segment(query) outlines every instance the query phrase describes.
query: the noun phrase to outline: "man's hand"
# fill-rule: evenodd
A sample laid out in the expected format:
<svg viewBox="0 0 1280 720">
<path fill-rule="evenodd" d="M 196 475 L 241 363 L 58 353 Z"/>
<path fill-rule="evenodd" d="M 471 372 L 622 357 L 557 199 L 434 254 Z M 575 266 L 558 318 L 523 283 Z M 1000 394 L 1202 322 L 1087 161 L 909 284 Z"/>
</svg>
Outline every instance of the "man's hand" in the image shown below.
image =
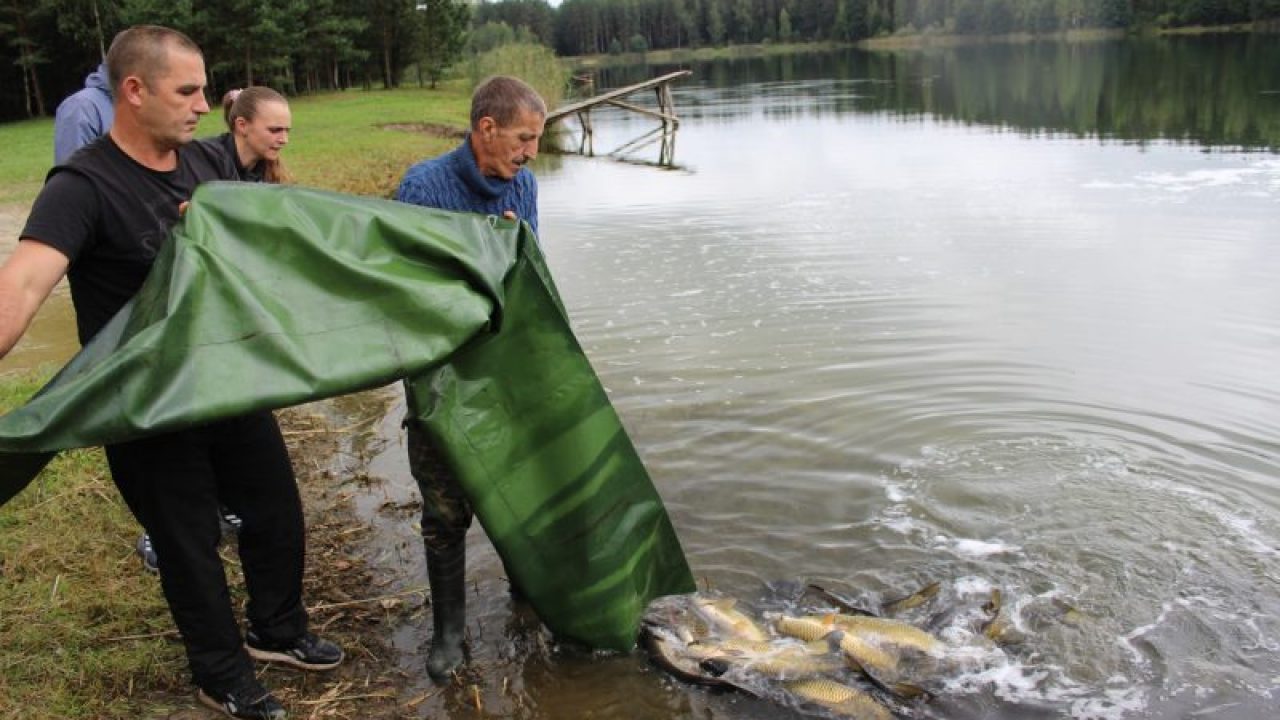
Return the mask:
<svg viewBox="0 0 1280 720">
<path fill-rule="evenodd" d="M 503 211 L 503 218 L 513 221 L 517 219 L 515 212 L 511 210 Z"/>
</svg>

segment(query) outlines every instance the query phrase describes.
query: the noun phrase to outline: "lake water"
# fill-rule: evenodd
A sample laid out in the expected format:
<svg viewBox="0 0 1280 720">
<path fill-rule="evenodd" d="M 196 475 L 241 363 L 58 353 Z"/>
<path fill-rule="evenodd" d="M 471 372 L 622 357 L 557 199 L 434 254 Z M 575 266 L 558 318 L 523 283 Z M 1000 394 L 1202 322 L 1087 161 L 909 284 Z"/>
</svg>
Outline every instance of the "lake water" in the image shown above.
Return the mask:
<svg viewBox="0 0 1280 720">
<path fill-rule="evenodd" d="M 607 154 L 652 130 L 655 120 L 618 111 L 594 114 L 596 157 L 550 156 L 540 163 L 542 241 L 577 331 L 671 512 L 701 587 L 737 597 L 748 610 L 773 609 L 811 582 L 870 605 L 940 580 L 950 607 L 977 607 L 998 587 L 1026 637 L 980 671 L 954 678 L 922 717 L 1270 718 L 1280 696 L 1280 269 L 1280 42 L 1273 37 L 999 46 L 900 54 L 838 53 L 699 65 L 674 91 L 681 123 L 672 148 L 654 143 L 614 159 Z M 683 686 L 649 666 L 641 654 L 595 657 L 553 644 L 511 600 L 492 551 L 478 528 L 471 535 L 471 673 L 419 706 L 431 717 L 608 718 L 753 718 L 801 716 L 758 700 Z M 383 559 L 412 585 L 425 578 L 409 511 Z M 402 448 L 394 441 L 373 467 L 409 498 Z M 399 637 L 409 673 L 420 672 L 428 613 Z M 597 88 L 618 87 L 674 68 L 646 66 L 597 74 Z M 1046 607 L 1074 607 L 1083 620 L 1056 622 Z"/>
<path fill-rule="evenodd" d="M 580 338 L 667 504 L 701 587 L 736 597 L 749 610 L 777 609 L 812 582 L 868 606 L 941 581 L 940 610 L 978 608 L 998 588 L 1025 638 L 993 653 L 980 671 L 954 676 L 921 718 L 1264 718 L 1280 699 L 1280 248 L 1280 38 L 1212 36 L 1178 40 L 988 46 L 890 55 L 856 51 L 700 64 L 673 89 L 681 124 L 673 142 L 608 154 L 653 130 L 655 120 L 617 110 L 595 113 L 594 157 L 545 155 L 539 161 L 542 242 Z M 398 630 L 401 667 L 418 682 L 417 713 L 440 718 L 792 718 L 803 713 L 739 695 L 712 693 L 673 681 L 637 654 L 594 655 L 556 644 L 508 594 L 500 563 L 477 526 L 469 538 L 470 667 L 459 683 L 439 690 L 423 677 L 429 610 Z M 359 502 L 377 529 L 375 561 L 391 581 L 386 592 L 425 584 L 411 485 L 394 408 L 385 418 L 368 472 L 385 480 Z M 675 68 L 631 67 L 596 74 L 601 91 Z M 1075 607 L 1071 623 L 1051 610 Z"/>
</svg>

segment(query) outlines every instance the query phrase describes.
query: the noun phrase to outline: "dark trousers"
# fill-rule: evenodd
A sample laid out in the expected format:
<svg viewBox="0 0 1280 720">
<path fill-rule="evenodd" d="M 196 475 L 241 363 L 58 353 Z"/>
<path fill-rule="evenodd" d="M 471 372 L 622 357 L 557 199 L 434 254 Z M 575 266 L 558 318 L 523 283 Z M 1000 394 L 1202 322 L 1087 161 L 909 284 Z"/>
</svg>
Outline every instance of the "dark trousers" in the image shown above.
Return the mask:
<svg viewBox="0 0 1280 720">
<path fill-rule="evenodd" d="M 407 448 L 410 471 L 417 483 L 422 499 L 422 535 L 428 550 L 442 552 L 455 547 L 464 541 L 473 518 L 472 508 L 455 475 L 435 443 L 414 418 L 405 421 Z"/>
<path fill-rule="evenodd" d="M 182 636 L 195 684 L 216 689 L 253 670 L 232 608 L 226 577 L 217 549 L 220 536 L 218 507 L 220 503 L 243 519 L 238 545 L 249 598 L 246 614 L 253 630 L 265 640 L 291 640 L 306 631 L 307 620 L 301 597 L 305 544 L 301 503 L 289 458 L 273 413 L 264 411 L 191 429 L 108 446 L 106 452 L 114 481 L 132 512 L 150 536 L 159 560 L 160 582 L 175 623 Z"/>
</svg>

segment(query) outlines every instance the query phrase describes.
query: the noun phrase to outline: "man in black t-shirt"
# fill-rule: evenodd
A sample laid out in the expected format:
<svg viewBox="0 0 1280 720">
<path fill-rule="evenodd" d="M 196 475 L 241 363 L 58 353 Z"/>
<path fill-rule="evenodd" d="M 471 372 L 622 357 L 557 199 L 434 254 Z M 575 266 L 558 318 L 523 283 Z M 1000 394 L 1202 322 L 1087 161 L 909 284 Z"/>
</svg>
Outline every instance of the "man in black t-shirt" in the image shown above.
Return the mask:
<svg viewBox="0 0 1280 720">
<path fill-rule="evenodd" d="M 302 594 L 304 531 L 300 500 L 288 455 L 272 412 L 266 411 L 202 426 L 105 447 L 113 478 L 128 506 L 152 538 L 160 558 L 161 586 L 184 642 L 199 701 L 232 717 L 277 720 L 286 716 L 282 705 L 257 681 L 250 658 L 314 670 L 333 668 L 343 660 L 341 648 L 309 632 Z M 166 28 L 141 25 L 118 34 L 106 58 L 115 100 L 115 122 L 108 135 L 78 150 L 65 165 L 54 167 L 35 203 L 16 249 L 0 269 L 0 357 L 13 347 L 62 275 L 68 276 L 81 343 L 86 343 L 136 294 L 195 187 L 206 180 L 236 179 L 234 160 L 215 148 L 191 142 L 200 116 L 208 111 L 204 62 L 198 47 L 184 35 Z M 239 551 L 249 593 L 247 637 L 241 636 L 216 548 L 220 533 L 217 510 L 220 502 L 242 517 Z"/>
</svg>

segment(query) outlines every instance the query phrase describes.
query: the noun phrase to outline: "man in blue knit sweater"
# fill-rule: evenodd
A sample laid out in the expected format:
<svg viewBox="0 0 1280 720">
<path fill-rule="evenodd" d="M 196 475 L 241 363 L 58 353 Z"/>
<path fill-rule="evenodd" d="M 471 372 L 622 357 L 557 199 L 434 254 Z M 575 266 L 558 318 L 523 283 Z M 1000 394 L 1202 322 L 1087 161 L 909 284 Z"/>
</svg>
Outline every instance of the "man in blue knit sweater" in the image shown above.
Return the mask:
<svg viewBox="0 0 1280 720">
<path fill-rule="evenodd" d="M 534 175 L 525 165 L 536 156 L 546 114 L 545 102 L 530 86 L 513 77 L 495 76 L 480 84 L 474 92 L 470 112 L 471 129 L 461 145 L 447 154 L 418 163 L 407 171 L 397 190 L 396 200 L 440 209 L 498 215 L 525 220 L 537 232 L 537 184 Z"/>
<path fill-rule="evenodd" d="M 537 234 L 537 179 L 525 165 L 536 156 L 546 116 L 546 104 L 534 89 L 514 77 L 496 76 L 482 82 L 473 93 L 470 115 L 470 131 L 460 146 L 445 155 L 413 165 L 403 177 L 395 198 L 400 201 L 440 209 L 498 215 L 527 222 Z M 474 516 L 471 507 L 443 456 L 418 424 L 412 410 L 406 423 L 409 466 L 422 494 L 422 527 L 431 597 L 433 636 L 426 666 L 431 677 L 445 679 L 462 664 L 465 623 L 465 536 Z"/>
</svg>

